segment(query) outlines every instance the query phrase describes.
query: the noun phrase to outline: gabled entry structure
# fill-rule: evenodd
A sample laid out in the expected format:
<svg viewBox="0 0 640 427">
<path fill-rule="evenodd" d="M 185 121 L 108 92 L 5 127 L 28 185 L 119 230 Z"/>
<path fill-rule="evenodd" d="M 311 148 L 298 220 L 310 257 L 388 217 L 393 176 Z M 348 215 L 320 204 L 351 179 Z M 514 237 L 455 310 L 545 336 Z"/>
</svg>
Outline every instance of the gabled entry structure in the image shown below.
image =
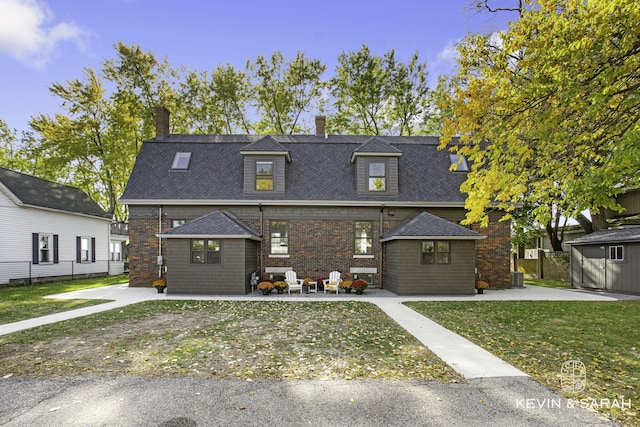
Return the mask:
<svg viewBox="0 0 640 427">
<path fill-rule="evenodd" d="M 156 236 L 167 240 L 166 249 L 167 258 L 172 260 L 171 266 L 167 270 L 166 274 L 168 286 L 167 293 L 193 294 L 245 294 L 249 292 L 247 279 L 257 268 L 258 243 L 262 240 L 258 234 L 232 215 L 222 211 L 214 211 Z"/>
<path fill-rule="evenodd" d="M 476 275 L 475 261 L 476 257 L 476 241 L 487 237 L 426 212 L 422 212 L 410 220 L 385 233 L 381 240 L 384 246 L 385 262 L 385 285 L 387 289 L 399 295 L 450 294 L 474 294 Z"/>
</svg>

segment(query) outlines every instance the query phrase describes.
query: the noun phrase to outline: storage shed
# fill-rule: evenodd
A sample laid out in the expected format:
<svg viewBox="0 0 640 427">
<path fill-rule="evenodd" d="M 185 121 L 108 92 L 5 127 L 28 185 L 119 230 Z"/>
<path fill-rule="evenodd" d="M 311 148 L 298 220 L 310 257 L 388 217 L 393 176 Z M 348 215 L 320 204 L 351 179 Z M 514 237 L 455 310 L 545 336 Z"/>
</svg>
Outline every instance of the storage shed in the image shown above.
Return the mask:
<svg viewBox="0 0 640 427">
<path fill-rule="evenodd" d="M 640 227 L 627 227 L 623 228 L 603 230 L 592 233 L 566 243 L 571 246 L 570 258 L 571 266 L 571 285 L 575 287 L 606 290 L 606 291 L 636 294 L 640 295 Z"/>
</svg>

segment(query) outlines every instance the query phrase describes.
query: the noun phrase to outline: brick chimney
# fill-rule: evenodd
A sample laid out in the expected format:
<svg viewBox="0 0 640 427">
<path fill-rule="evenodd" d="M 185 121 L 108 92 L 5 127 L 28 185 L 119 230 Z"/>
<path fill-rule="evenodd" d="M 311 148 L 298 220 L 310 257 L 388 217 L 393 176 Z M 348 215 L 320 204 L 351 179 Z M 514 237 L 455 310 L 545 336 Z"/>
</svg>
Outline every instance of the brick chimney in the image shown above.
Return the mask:
<svg viewBox="0 0 640 427">
<path fill-rule="evenodd" d="M 155 106 L 156 131 L 156 137 L 168 136 L 170 133 L 170 124 L 169 120 L 170 114 L 169 110 L 163 106 Z"/>
<path fill-rule="evenodd" d="M 326 134 L 325 130 L 326 122 L 326 117 L 324 116 L 316 116 L 315 118 L 316 132 L 316 136 L 323 136 L 323 138 Z"/>
</svg>

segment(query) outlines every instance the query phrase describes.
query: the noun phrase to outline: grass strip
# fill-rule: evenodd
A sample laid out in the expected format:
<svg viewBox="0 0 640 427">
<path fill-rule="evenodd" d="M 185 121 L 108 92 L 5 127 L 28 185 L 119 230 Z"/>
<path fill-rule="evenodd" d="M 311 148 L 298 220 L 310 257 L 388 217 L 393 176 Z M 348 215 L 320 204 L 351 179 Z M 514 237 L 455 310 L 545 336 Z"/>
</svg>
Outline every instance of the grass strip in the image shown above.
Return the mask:
<svg viewBox="0 0 640 427">
<path fill-rule="evenodd" d="M 640 301 L 588 302 L 520 301 L 478 301 L 474 302 L 407 302 L 406 305 L 477 344 L 528 374 L 537 381 L 549 387 L 565 397 L 579 400 L 584 398 L 591 408 L 625 425 L 640 425 L 640 308 Z M 580 360 L 586 367 L 586 387 L 582 392 L 570 393 L 562 390 L 561 371 L 563 363 L 570 360 Z M 606 399 L 612 404 L 614 400 L 631 400 L 631 408 L 606 407 Z"/>
<path fill-rule="evenodd" d="M 105 300 L 79 300 L 43 299 L 44 296 L 123 283 L 128 281 L 128 275 L 113 276 L 46 283 L 38 283 L 13 287 L 6 286 L 0 287 L 0 324 L 4 324 L 70 310 L 105 303 Z"/>
</svg>

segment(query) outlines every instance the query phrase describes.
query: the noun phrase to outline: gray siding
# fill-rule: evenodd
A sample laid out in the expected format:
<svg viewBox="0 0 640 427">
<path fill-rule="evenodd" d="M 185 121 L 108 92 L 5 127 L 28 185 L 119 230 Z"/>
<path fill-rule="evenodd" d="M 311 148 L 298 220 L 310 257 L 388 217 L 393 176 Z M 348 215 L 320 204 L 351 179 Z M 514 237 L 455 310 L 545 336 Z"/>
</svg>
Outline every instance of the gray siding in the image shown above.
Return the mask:
<svg viewBox="0 0 640 427">
<path fill-rule="evenodd" d="M 607 260 L 607 268 L 608 288 L 613 291 L 640 294 L 640 243 L 627 243 L 621 244 L 624 248 L 624 261 L 617 261 Z M 607 251 L 608 254 L 608 246 Z"/>
<path fill-rule="evenodd" d="M 221 239 L 221 264 L 195 264 L 190 261 L 190 239 L 168 239 L 167 246 L 167 293 L 174 294 L 246 294 L 248 281 L 245 274 L 247 267 L 245 263 L 246 247 L 244 239 Z"/>
<path fill-rule="evenodd" d="M 398 295 L 438 294 L 461 295 L 470 295 L 475 293 L 475 241 L 465 241 L 451 240 L 451 264 L 421 264 L 421 240 L 394 240 L 386 244 L 385 257 L 385 287 Z"/>
<path fill-rule="evenodd" d="M 284 156 L 262 156 L 244 155 L 243 192 L 246 194 L 285 194 L 285 178 L 286 160 Z M 256 161 L 273 161 L 273 191 L 260 191 L 255 189 L 256 167 Z"/>
<path fill-rule="evenodd" d="M 612 243 L 605 245 L 576 245 L 571 248 L 571 285 L 577 287 L 596 288 L 616 292 L 640 294 L 640 243 Z M 624 261 L 608 259 L 609 250 L 610 246 L 624 246 Z"/>
<path fill-rule="evenodd" d="M 367 195 L 371 194 L 378 195 L 397 195 L 399 186 L 398 183 L 398 161 L 397 157 L 365 157 L 361 156 L 356 159 L 356 183 L 358 195 Z M 368 175 L 369 163 L 385 163 L 386 180 L 385 184 L 387 190 L 383 192 L 375 191 L 369 191 L 368 186 Z"/>
</svg>

